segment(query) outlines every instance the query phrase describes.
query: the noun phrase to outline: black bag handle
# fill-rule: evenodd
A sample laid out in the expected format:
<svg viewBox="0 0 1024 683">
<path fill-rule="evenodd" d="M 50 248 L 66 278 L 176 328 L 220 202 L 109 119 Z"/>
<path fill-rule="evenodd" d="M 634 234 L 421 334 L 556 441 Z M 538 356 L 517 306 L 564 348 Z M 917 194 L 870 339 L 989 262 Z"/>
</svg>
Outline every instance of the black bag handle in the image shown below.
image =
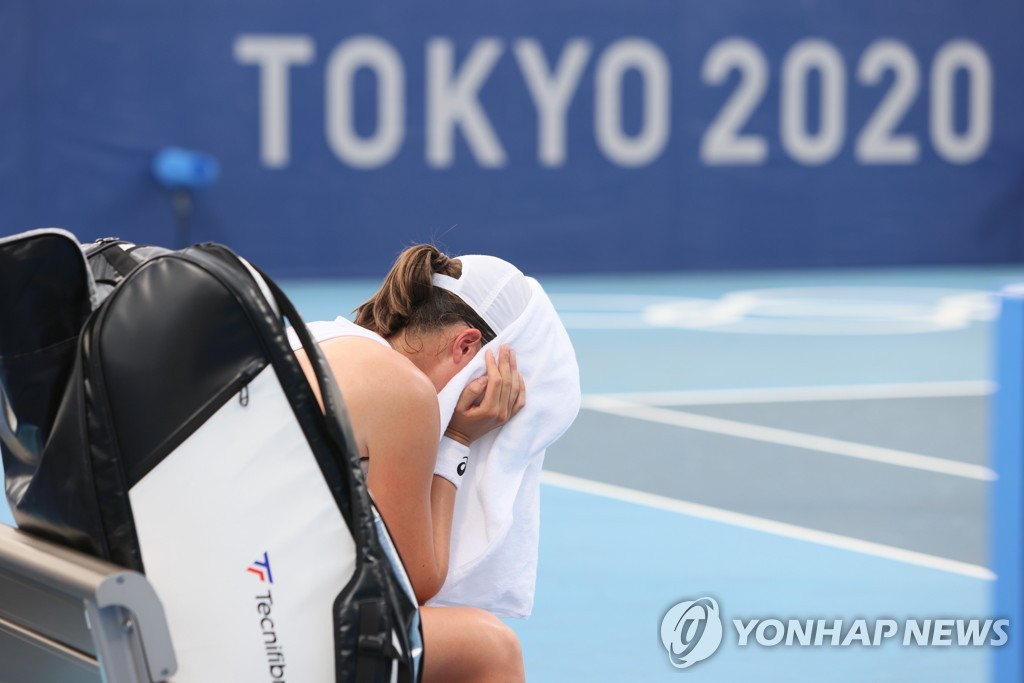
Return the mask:
<svg viewBox="0 0 1024 683">
<path fill-rule="evenodd" d="M 133 257 L 126 251 L 122 248 L 121 244 L 129 244 L 125 242 L 111 242 L 104 245 L 89 255 L 91 256 L 102 256 L 119 275 L 124 278 L 140 264 L 140 261 Z"/>
<path fill-rule="evenodd" d="M 339 446 L 344 446 L 351 465 L 359 468 L 358 458 L 351 458 L 355 451 L 349 447 L 350 441 L 342 425 L 347 424 L 347 416 L 344 412 L 342 396 L 319 346 L 313 338 L 297 310 L 278 285 L 261 271 L 257 269 L 274 298 L 276 304 L 283 317 L 288 319 L 310 361 L 321 395 L 328 430 Z"/>
<path fill-rule="evenodd" d="M 348 421 L 340 391 L 319 345 L 313 338 L 295 307 L 276 282 L 254 267 L 268 287 L 282 316 L 289 320 L 309 359 L 320 390 L 328 432 L 345 454 L 355 482 L 352 493 L 360 498 L 365 515 L 354 524 L 362 538 L 357 545 L 364 553 L 371 552 L 374 557 L 371 571 L 378 572 L 383 570 L 382 558 L 370 548 L 381 548 L 373 520 L 373 503 L 363 480 L 353 439 L 347 431 Z M 379 599 L 360 604 L 357 647 L 356 683 L 370 683 L 384 680 L 389 669 L 384 663 L 392 658 L 391 666 L 398 667 L 399 653 L 391 644 L 391 619 L 384 600 Z M 381 576 L 380 589 L 386 594 L 391 590 L 392 584 Z"/>
</svg>

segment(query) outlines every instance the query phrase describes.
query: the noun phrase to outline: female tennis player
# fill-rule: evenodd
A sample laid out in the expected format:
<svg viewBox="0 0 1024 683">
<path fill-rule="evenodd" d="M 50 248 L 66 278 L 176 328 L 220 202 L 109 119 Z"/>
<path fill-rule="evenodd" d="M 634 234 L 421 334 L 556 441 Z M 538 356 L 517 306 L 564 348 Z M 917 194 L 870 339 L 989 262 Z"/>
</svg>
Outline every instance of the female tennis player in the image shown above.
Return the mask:
<svg viewBox="0 0 1024 683">
<path fill-rule="evenodd" d="M 468 385 L 442 438 L 437 394 L 495 335 L 477 312 L 455 294 L 433 284 L 435 273 L 457 279 L 462 275 L 461 264 L 428 244 L 405 249 L 396 261 L 378 292 L 357 309 L 355 324 L 345 319 L 310 325 L 341 389 L 367 476 L 367 483 L 404 563 L 421 606 L 441 589 L 448 571 L 450 540 L 458 479 L 448 466 L 438 462 L 438 442 L 442 451 L 464 453 L 471 442 L 508 421 L 525 405 L 526 389 L 512 349 L 502 345 L 496 356 L 486 350 L 486 374 Z M 523 681 L 524 671 L 521 648 L 516 634 L 488 611 L 468 607 L 420 607 L 424 639 L 424 682 Z M 312 375 L 305 353 L 296 352 L 311 381 Z"/>
</svg>

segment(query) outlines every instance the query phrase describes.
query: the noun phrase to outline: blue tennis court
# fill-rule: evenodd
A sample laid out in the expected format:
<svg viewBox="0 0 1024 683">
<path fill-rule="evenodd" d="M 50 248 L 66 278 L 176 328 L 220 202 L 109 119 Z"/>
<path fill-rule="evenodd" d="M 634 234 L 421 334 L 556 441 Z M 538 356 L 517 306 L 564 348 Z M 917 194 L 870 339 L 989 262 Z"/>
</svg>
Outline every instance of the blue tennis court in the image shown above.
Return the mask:
<svg viewBox="0 0 1024 683">
<path fill-rule="evenodd" d="M 724 618 L 892 619 L 988 616 L 991 582 L 986 545 L 988 400 L 992 390 L 988 339 L 993 303 L 983 294 L 1019 277 L 1020 271 L 929 271 L 785 276 L 655 278 L 547 283 L 554 292 L 566 292 L 567 319 L 581 358 L 586 399 L 575 428 L 548 454 L 541 573 L 535 617 L 519 627 L 533 680 L 667 680 L 676 674 L 657 635 L 661 616 L 676 602 L 708 595 L 719 600 Z M 989 668 L 985 649 L 883 646 L 838 648 L 732 647 L 728 636 L 721 651 L 683 674 L 696 680 L 875 681 L 987 681 Z M 714 301 L 727 308 L 731 299 L 747 312 L 708 323 Z M 609 301 L 601 311 L 600 293 L 634 297 Z M 647 327 L 635 320 L 645 305 Z"/>
<path fill-rule="evenodd" d="M 987 557 L 988 403 L 992 390 L 989 338 L 994 309 L 989 293 L 1024 276 L 1022 269 L 927 270 L 830 273 L 552 278 L 543 280 L 571 332 L 581 365 L 585 406 L 573 428 L 548 454 L 543 494 L 541 563 L 534 617 L 514 624 L 522 639 L 532 681 L 624 681 L 661 679 L 819 681 L 988 681 L 988 649 L 884 646 L 880 647 L 737 647 L 728 639 L 715 656 L 681 673 L 671 667 L 658 635 L 661 618 L 674 603 L 707 595 L 719 601 L 725 620 L 759 618 L 893 619 L 989 616 L 992 578 Z M 295 283 L 290 290 L 309 317 L 322 317 L 349 309 L 373 288 L 370 283 Z"/>
<path fill-rule="evenodd" d="M 992 616 L 986 518 L 990 483 L 988 405 L 993 389 L 989 340 L 995 310 L 990 293 L 1024 277 L 1023 268 L 1009 268 L 780 274 L 568 277 L 542 278 L 572 336 L 581 366 L 585 405 L 573 427 L 547 454 L 543 491 L 541 561 L 534 617 L 513 624 L 522 639 L 530 681 L 742 680 L 795 681 L 988 681 L 990 647 L 902 647 L 899 642 L 843 647 L 737 646 L 732 619 L 824 620 L 982 618 Z M 706 596 L 718 601 L 727 632 L 720 651 L 682 673 L 672 667 L 658 634 L 662 617 L 675 603 Z M 375 281 L 291 281 L 285 287 L 309 321 L 346 313 L 373 291 Z"/>
<path fill-rule="evenodd" d="M 988 618 L 992 583 L 987 544 L 989 403 L 993 389 L 990 335 L 995 310 L 991 292 L 1024 277 L 1024 268 L 593 277 L 550 277 L 543 280 L 573 337 L 581 367 L 585 406 L 572 429 L 546 456 L 540 572 L 534 617 L 513 624 L 523 641 L 530 681 L 727 680 L 830 681 L 989 681 L 989 649 L 968 647 L 783 647 L 737 646 L 728 638 L 715 656 L 681 673 L 671 666 L 659 637 L 660 619 L 674 603 L 709 595 L 719 601 L 724 619 Z M 294 283 L 289 289 L 306 315 L 316 319 L 349 310 L 374 288 L 367 283 Z"/>
</svg>

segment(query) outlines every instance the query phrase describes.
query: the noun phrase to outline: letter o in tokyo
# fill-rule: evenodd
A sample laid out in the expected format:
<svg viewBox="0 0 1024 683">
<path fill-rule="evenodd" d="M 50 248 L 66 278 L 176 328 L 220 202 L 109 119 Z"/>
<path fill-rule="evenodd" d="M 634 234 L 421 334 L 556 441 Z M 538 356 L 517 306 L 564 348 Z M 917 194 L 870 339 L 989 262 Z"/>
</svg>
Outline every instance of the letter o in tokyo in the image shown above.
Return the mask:
<svg viewBox="0 0 1024 683">
<path fill-rule="evenodd" d="M 390 43 L 374 36 L 364 35 L 350 38 L 341 43 L 333 50 L 327 64 L 326 79 L 326 135 L 331 148 L 340 160 L 356 168 L 377 168 L 390 162 L 399 150 L 405 135 L 404 119 L 405 113 L 405 76 L 402 60 Z M 369 137 L 361 137 L 355 129 L 354 86 L 355 73 L 363 67 L 374 72 L 377 85 L 377 122 L 375 132 Z"/>
<path fill-rule="evenodd" d="M 596 68 L 595 97 L 595 134 L 599 147 L 609 160 L 625 167 L 636 167 L 649 164 L 660 155 L 668 141 L 670 130 L 670 68 L 662 51 L 650 41 L 636 38 L 617 40 L 602 53 Z M 627 135 L 622 127 L 622 84 L 625 72 L 636 69 L 643 81 L 643 118 L 640 132 L 634 136 Z"/>
</svg>

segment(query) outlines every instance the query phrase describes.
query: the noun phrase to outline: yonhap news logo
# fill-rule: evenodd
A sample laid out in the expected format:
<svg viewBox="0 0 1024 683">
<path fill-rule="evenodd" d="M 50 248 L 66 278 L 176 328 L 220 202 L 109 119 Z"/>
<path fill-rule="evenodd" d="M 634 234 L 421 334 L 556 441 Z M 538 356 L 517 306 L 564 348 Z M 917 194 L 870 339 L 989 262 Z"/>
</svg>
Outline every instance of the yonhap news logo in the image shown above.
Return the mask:
<svg viewBox="0 0 1024 683">
<path fill-rule="evenodd" d="M 681 601 L 671 607 L 662 618 L 660 629 L 661 642 L 668 655 L 671 665 L 677 669 L 685 669 L 708 658 L 716 652 L 727 637 L 736 648 L 758 647 L 875 648 L 890 644 L 905 647 L 1001 647 L 1009 641 L 1009 619 L 953 618 L 896 619 L 788 618 L 736 618 L 723 623 L 718 601 L 709 597 Z"/>
<path fill-rule="evenodd" d="M 720 646 L 724 633 L 717 602 L 710 597 L 703 597 L 696 600 L 678 603 L 665 614 L 661 624 L 661 636 L 662 642 L 668 653 L 672 666 L 683 669 L 710 657 Z"/>
</svg>

